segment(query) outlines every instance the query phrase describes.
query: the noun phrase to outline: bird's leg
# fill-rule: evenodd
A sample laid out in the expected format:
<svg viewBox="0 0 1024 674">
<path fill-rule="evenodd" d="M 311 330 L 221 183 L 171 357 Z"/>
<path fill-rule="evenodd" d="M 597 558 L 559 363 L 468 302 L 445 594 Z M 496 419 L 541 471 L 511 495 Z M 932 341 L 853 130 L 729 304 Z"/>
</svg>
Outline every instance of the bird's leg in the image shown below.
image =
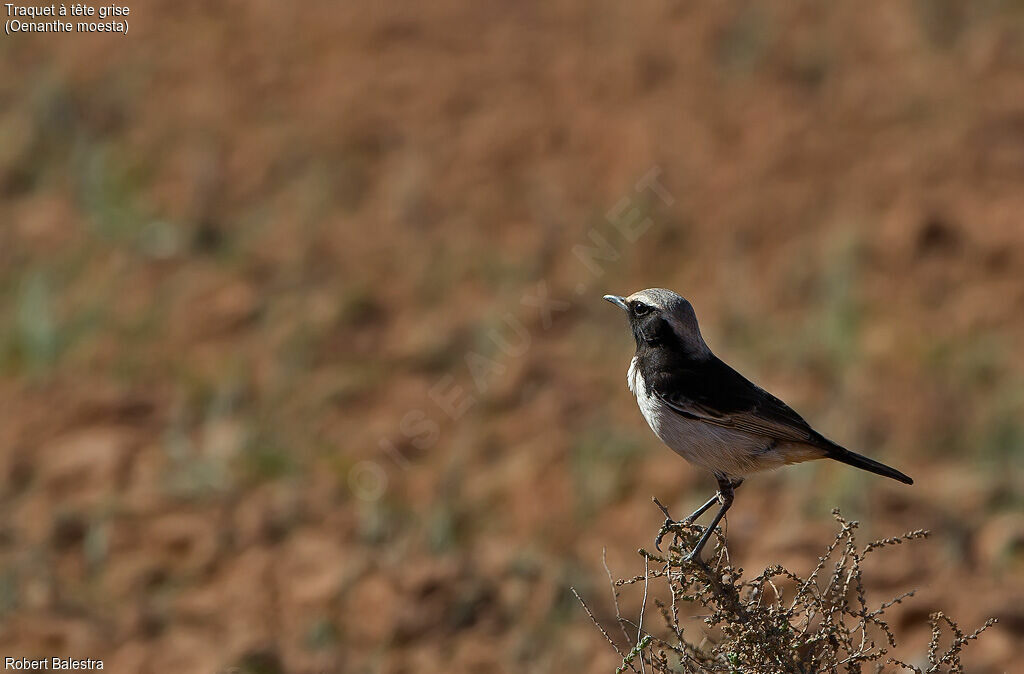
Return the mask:
<svg viewBox="0 0 1024 674">
<path fill-rule="evenodd" d="M 692 561 L 699 558 L 700 554 L 716 528 L 732 504 L 734 499 L 734 491 L 742 482 L 742 480 L 732 481 L 723 476 L 717 476 L 719 487 L 718 499 L 721 505 L 710 525 L 706 530 L 696 545 L 686 557 L 686 561 Z"/>
<path fill-rule="evenodd" d="M 687 526 L 693 524 L 697 519 L 714 505 L 722 502 L 722 495 L 721 486 L 724 479 L 734 491 L 743 482 L 742 478 L 734 480 L 730 483 L 727 478 L 716 476 L 719 481 L 720 490 L 696 510 L 684 519 L 677 521 L 673 520 L 668 514 L 667 510 L 662 507 L 663 511 L 666 515 L 666 519 L 655 540 L 655 547 L 660 552 L 660 543 L 671 527 L 679 525 Z"/>
<path fill-rule="evenodd" d="M 691 524 L 714 505 L 714 504 L 719 503 L 720 495 L 717 491 L 710 499 L 687 517 L 679 522 L 683 524 Z"/>
<path fill-rule="evenodd" d="M 666 519 L 658 533 L 655 540 L 655 547 L 660 552 L 660 544 L 665 536 L 672 527 L 690 525 L 701 515 L 719 501 L 720 495 L 717 493 L 690 515 L 683 519 L 678 521 L 674 520 L 666 513 Z"/>
</svg>

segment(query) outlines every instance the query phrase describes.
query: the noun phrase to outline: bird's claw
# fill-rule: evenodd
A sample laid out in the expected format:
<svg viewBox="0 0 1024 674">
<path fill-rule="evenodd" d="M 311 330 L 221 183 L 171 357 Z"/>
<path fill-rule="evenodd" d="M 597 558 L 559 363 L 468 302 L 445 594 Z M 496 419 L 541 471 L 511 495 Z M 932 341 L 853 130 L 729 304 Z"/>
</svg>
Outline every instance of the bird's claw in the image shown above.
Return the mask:
<svg viewBox="0 0 1024 674">
<path fill-rule="evenodd" d="M 674 519 L 670 517 L 666 517 L 665 522 L 658 531 L 657 536 L 654 540 L 654 547 L 658 552 L 662 551 L 662 541 L 668 533 L 674 529 L 678 530 L 693 525 L 693 517 L 689 516 L 682 519 Z M 688 554 L 685 561 L 691 561 Z"/>
<path fill-rule="evenodd" d="M 670 518 L 666 518 L 654 541 L 655 548 L 661 553 L 660 545 L 664 537 L 669 531 L 674 526 L 678 523 Z"/>
</svg>

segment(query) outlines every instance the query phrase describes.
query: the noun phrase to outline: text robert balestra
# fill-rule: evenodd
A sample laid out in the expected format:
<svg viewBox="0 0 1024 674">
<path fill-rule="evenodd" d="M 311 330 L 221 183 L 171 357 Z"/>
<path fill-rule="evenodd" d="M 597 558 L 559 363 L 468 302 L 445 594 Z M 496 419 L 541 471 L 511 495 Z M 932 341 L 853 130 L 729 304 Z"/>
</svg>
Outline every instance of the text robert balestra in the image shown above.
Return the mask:
<svg viewBox="0 0 1024 674">
<path fill-rule="evenodd" d="M 33 659 L 28 658 L 4 657 L 4 670 L 36 671 L 40 670 L 55 671 L 90 670 L 104 670 L 104 664 L 102 660 L 87 658 L 83 659 L 75 658 L 65 658 L 57 657 Z"/>
</svg>

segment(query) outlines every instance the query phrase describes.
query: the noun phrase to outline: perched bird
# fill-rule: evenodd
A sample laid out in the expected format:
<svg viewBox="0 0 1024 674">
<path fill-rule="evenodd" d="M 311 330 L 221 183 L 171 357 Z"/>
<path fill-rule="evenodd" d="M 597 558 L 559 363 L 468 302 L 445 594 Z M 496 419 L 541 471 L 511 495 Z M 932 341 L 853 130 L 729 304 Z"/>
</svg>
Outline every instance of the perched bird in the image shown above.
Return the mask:
<svg viewBox="0 0 1024 674">
<path fill-rule="evenodd" d="M 653 287 L 625 297 L 605 294 L 604 299 L 625 310 L 637 347 L 627 372 L 627 381 L 649 426 L 668 447 L 692 463 L 711 471 L 718 481 L 718 493 L 681 522 L 690 524 L 717 502 L 720 510 L 686 559 L 696 559 L 715 528 L 732 504 L 735 490 L 748 474 L 814 459 L 829 458 L 912 485 L 912 478 L 886 465 L 846 449 L 824 437 L 782 401 L 751 382 L 714 355 L 702 338 L 695 313 L 689 301 L 672 291 Z"/>
</svg>

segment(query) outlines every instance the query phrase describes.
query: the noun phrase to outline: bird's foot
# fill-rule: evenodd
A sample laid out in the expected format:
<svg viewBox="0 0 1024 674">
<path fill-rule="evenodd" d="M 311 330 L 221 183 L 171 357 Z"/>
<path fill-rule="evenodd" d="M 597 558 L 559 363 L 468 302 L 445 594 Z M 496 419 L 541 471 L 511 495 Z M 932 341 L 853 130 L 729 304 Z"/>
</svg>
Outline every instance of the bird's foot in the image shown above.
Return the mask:
<svg viewBox="0 0 1024 674">
<path fill-rule="evenodd" d="M 680 520 L 674 520 L 670 518 L 666 518 L 657 535 L 654 542 L 656 549 L 661 552 L 660 545 L 667 534 L 671 532 L 678 533 L 681 529 L 693 526 L 695 518 L 690 516 Z"/>
<path fill-rule="evenodd" d="M 655 547 L 660 552 L 661 550 L 660 545 L 665 536 L 670 532 L 678 534 L 680 529 L 693 525 L 693 519 L 689 517 L 681 520 L 674 520 L 670 518 L 666 519 L 658 533 L 655 540 Z"/>
<path fill-rule="evenodd" d="M 661 552 L 660 545 L 664 537 L 676 523 L 675 521 L 670 518 L 666 518 L 655 539 L 654 544 L 656 549 Z"/>
<path fill-rule="evenodd" d="M 675 520 L 667 519 L 662 526 L 657 535 L 654 542 L 656 549 L 661 552 L 660 544 L 668 533 L 678 533 L 681 528 L 693 526 L 693 521 L 689 518 L 681 520 Z M 695 562 L 700 563 L 700 556 L 701 549 L 695 546 L 693 550 L 682 557 L 682 561 L 685 563 Z M 675 551 L 679 548 L 673 548 Z"/>
</svg>

